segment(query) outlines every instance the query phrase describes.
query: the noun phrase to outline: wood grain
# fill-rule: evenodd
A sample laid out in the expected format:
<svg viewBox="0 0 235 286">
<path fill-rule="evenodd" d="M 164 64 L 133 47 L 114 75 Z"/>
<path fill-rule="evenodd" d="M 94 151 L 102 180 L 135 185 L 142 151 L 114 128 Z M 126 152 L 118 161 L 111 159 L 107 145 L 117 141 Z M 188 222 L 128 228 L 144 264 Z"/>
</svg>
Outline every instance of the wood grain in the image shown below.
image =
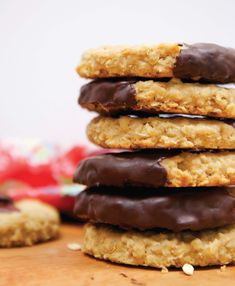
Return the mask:
<svg viewBox="0 0 235 286">
<path fill-rule="evenodd" d="M 78 225 L 63 225 L 61 231 L 61 235 L 58 240 L 30 247 L 7 249 L 0 249 L 0 285 L 22 285 L 26 286 L 31 285 L 35 286 L 39 285 L 48 286 L 67 285 L 65 286 L 76 285 L 89 286 L 100 285 L 104 286 L 109 285 L 116 285 L 120 286 L 124 285 L 136 285 L 143 286 L 147 285 L 168 286 L 187 286 L 191 285 L 200 286 L 220 285 L 229 286 L 235 285 L 235 266 L 228 267 L 222 272 L 219 267 L 217 268 L 196 269 L 193 276 L 187 276 L 180 270 L 171 270 L 167 273 L 161 273 L 161 271 L 153 269 L 130 267 L 100 261 L 84 255 L 79 251 L 72 251 L 67 248 L 67 244 L 73 242 L 82 243 L 82 226 Z"/>
</svg>

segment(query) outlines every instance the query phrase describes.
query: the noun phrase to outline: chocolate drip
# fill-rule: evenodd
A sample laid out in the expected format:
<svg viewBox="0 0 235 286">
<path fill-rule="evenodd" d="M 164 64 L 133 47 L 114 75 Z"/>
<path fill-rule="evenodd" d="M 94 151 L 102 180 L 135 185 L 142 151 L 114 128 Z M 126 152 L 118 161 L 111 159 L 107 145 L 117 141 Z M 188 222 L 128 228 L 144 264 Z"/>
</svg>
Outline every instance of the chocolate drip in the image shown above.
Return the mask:
<svg viewBox="0 0 235 286">
<path fill-rule="evenodd" d="M 230 125 L 234 128 L 235 128 L 235 120 L 233 119 L 227 118 L 223 118 L 219 117 L 217 118 L 200 115 L 181 114 L 165 113 L 156 114 L 152 115 L 148 113 L 142 112 L 130 112 L 132 113 L 124 114 L 131 117 L 141 118 L 154 117 L 158 117 L 163 119 L 167 119 L 180 118 L 184 119 L 203 120 L 207 120 L 211 121 L 220 122 Z M 123 114 L 116 114 L 117 115 L 112 115 L 113 118 L 117 118 L 123 115 Z"/>
<path fill-rule="evenodd" d="M 20 211 L 13 205 L 13 201 L 10 198 L 6 196 L 1 194 L 0 197 L 0 212 L 11 212 Z"/>
<path fill-rule="evenodd" d="M 160 118 L 164 118 L 168 119 L 175 118 L 183 118 L 194 119 L 207 120 L 211 120 L 220 121 L 226 124 L 230 125 L 235 128 L 235 121 L 234 119 L 224 118 L 219 117 L 217 118 L 205 116 L 199 115 L 180 114 L 162 114 L 164 113 L 156 115 Z"/>
<path fill-rule="evenodd" d="M 95 104 L 93 105 L 101 104 L 104 109 L 114 105 L 118 108 L 123 107 L 127 108 L 136 105 L 135 90 L 132 84 L 135 81 L 131 80 L 110 79 L 108 80 L 96 80 L 89 83 L 81 87 L 80 96 L 78 101 L 80 105 L 87 104 Z"/>
<path fill-rule="evenodd" d="M 138 190 L 109 188 L 103 188 L 90 188 L 78 195 L 75 206 L 75 215 L 81 219 L 95 223 L 103 223 L 115 225 L 125 229 L 138 228 L 136 229 L 145 230 L 159 228 L 168 229 L 177 232 L 185 230 L 191 230 L 195 231 L 205 229 L 219 227 L 235 223 L 235 197 L 229 192 L 229 188 L 221 187 L 215 188 L 211 187 L 205 188 L 178 188 L 174 189 L 162 188 L 157 190 L 153 189 Z"/>
<path fill-rule="evenodd" d="M 85 159 L 81 161 L 74 175 L 74 182 L 80 183 L 89 186 L 97 186 L 101 185 L 106 186 L 116 186 L 121 187 L 130 185 L 134 186 L 153 187 L 164 186 L 167 180 L 167 173 L 164 167 L 160 163 L 164 158 L 174 156 L 182 152 L 178 150 L 158 150 L 154 151 L 150 150 L 151 151 L 133 152 L 127 152 L 106 154 Z"/>
<path fill-rule="evenodd" d="M 178 78 L 185 79 L 204 80 L 208 82 L 223 83 L 235 82 L 235 49 L 230 48 L 226 48 L 215 44 L 201 43 L 190 45 L 184 45 L 176 60 L 175 66 L 173 70 L 174 76 Z"/>
</svg>

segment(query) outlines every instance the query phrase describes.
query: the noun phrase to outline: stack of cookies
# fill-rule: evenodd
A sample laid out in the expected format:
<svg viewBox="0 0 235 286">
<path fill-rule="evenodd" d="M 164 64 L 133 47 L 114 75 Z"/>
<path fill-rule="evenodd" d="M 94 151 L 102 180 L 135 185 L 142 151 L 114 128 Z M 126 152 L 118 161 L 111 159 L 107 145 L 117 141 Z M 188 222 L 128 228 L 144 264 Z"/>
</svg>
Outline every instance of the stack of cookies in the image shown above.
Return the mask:
<svg viewBox="0 0 235 286">
<path fill-rule="evenodd" d="M 75 215 L 89 222 L 86 226 L 83 247 L 83 252 L 99 258 L 125 264 L 150 266 L 160 268 L 173 266 L 180 267 L 187 263 L 200 266 L 229 264 L 235 261 L 235 190 L 230 185 L 235 184 L 235 89 L 225 88 L 223 84 L 235 81 L 235 50 L 212 44 L 161 44 L 155 45 L 130 47 L 126 46 L 108 47 L 86 51 L 77 70 L 81 77 L 95 79 L 82 87 L 78 103 L 88 110 L 98 112 L 99 116 L 92 120 L 88 126 L 87 133 L 90 141 L 102 147 L 120 150 L 114 152 L 85 159 L 79 165 L 74 176 L 74 181 L 86 185 L 87 189 L 78 195 L 75 207 Z"/>
</svg>

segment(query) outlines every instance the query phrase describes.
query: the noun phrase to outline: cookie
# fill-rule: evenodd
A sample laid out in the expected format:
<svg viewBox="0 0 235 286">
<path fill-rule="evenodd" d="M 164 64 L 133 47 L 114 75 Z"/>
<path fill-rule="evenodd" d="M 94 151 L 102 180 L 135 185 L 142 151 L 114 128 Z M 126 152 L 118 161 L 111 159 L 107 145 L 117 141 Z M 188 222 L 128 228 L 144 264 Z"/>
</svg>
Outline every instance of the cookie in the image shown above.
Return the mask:
<svg viewBox="0 0 235 286">
<path fill-rule="evenodd" d="M 120 189 L 113 187 L 100 187 L 96 188 L 90 188 L 78 195 L 76 201 L 74 211 L 76 216 L 80 219 L 94 223 L 103 223 L 118 226 L 124 229 L 132 229 L 147 230 L 159 228 L 179 232 L 185 230 L 191 230 L 195 231 L 220 227 L 231 224 L 235 224 L 235 192 L 234 188 L 218 187 L 198 188 L 197 192 L 194 188 L 167 189 L 163 188 L 156 189 L 132 188 L 129 187 Z"/>
<path fill-rule="evenodd" d="M 110 226 L 102 225 L 96 225 L 88 224 L 85 228 L 85 234 L 82 246 L 82 251 L 97 258 L 130 265 L 149 266 L 159 268 L 163 268 L 172 266 L 177 267 L 181 267 L 186 263 L 196 266 L 223 265 L 231 263 L 235 261 L 235 226 L 233 225 L 212 230 L 205 230 L 198 232 L 185 231 L 180 233 L 153 231 L 144 232 L 138 231 L 122 230 Z"/>
<path fill-rule="evenodd" d="M 235 49 L 227 48 L 218 45 L 205 43 L 192 44 L 192 45 L 172 43 L 174 44 L 143 45 L 139 46 L 107 46 L 87 51 L 83 56 L 77 70 L 80 76 L 88 78 L 126 77 L 138 77 L 153 78 L 174 77 L 183 79 L 200 80 L 204 80 L 210 82 L 226 83 L 235 81 Z"/>
<path fill-rule="evenodd" d="M 223 152 L 225 151 L 214 152 L 196 151 L 186 152 L 182 150 L 175 150 L 158 149 L 149 151 L 128 152 L 104 154 L 85 159 L 80 162 L 74 174 L 74 182 L 82 184 L 90 187 L 95 186 L 106 186 L 127 187 L 125 186 L 155 188 L 160 186 L 175 187 L 215 186 L 226 185 L 231 185 L 235 184 L 235 151 Z"/>
<path fill-rule="evenodd" d="M 90 122 L 87 129 L 87 134 L 90 141 L 102 147 L 108 148 L 127 149 L 167 148 L 184 148 L 229 149 L 235 149 L 235 135 L 234 120 L 214 120 L 200 116 L 172 115 L 166 114 L 153 117 L 146 117 L 142 118 L 127 116 L 122 116 L 118 118 L 106 117 L 99 116 Z"/>
<path fill-rule="evenodd" d="M 235 118 L 235 89 L 231 88 L 224 88 L 220 86 L 212 84 L 188 83 L 184 83 L 178 79 L 173 79 L 166 82 L 149 80 L 105 79 L 103 80 L 96 80 L 84 85 L 81 89 L 79 99 L 79 103 L 83 108 L 103 114 L 114 114 L 146 113 L 150 114 L 165 113 L 176 113 L 200 115 L 215 117 Z"/>
<path fill-rule="evenodd" d="M 6 199 L 3 200 L 1 196 L 0 201 L 0 247 L 30 246 L 36 243 L 45 241 L 49 240 L 58 236 L 59 230 L 59 215 L 57 211 L 52 207 L 38 201 L 34 200 L 25 199 L 18 202 L 13 205 L 11 201 L 6 202 Z"/>
</svg>

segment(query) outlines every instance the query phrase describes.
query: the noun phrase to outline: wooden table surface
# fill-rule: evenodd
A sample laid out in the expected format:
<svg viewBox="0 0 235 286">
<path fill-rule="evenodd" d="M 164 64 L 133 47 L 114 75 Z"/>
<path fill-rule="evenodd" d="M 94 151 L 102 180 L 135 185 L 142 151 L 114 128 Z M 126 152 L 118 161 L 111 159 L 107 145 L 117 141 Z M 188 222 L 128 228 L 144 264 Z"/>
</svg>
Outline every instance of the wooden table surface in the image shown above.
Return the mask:
<svg viewBox="0 0 235 286">
<path fill-rule="evenodd" d="M 139 285 L 176 286 L 193 285 L 197 286 L 218 285 L 228 286 L 235 285 L 235 266 L 226 267 L 225 271 L 221 271 L 219 267 L 218 268 L 196 269 L 193 276 L 187 276 L 180 270 L 171 270 L 167 273 L 162 273 L 159 270 L 118 265 L 97 260 L 82 254 L 81 251 L 72 251 L 67 248 L 67 244 L 73 242 L 82 243 L 82 226 L 74 224 L 75 225 L 64 224 L 61 229 L 61 235 L 59 239 L 31 247 L 8 249 L 0 249 L 0 285 L 25 285 L 36 285 L 50 286 L 63 285 L 67 286 L 74 285 L 83 285 L 87 286 L 92 285 L 120 285 Z"/>
</svg>

